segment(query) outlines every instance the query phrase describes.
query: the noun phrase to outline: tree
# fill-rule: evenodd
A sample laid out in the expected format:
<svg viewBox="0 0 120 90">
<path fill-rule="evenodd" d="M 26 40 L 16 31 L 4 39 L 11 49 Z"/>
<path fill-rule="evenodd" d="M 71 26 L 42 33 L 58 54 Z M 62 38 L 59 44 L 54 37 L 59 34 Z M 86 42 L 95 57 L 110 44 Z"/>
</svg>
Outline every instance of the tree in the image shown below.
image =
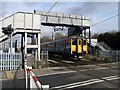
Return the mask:
<svg viewBox="0 0 120 90">
<path fill-rule="evenodd" d="M 52 40 L 49 36 L 43 36 L 41 39 L 41 43 L 43 43 L 48 42 Z"/>
<path fill-rule="evenodd" d="M 98 39 L 99 34 L 98 33 L 94 33 L 92 36 L 92 39 Z"/>
<path fill-rule="evenodd" d="M 57 32 L 56 34 L 55 32 L 55 40 L 60 39 L 67 37 L 66 33 L 65 35 L 61 33 Z"/>
<path fill-rule="evenodd" d="M 100 42 L 104 42 L 108 45 L 114 50 L 120 50 L 120 40 L 119 42 L 120 38 L 120 32 L 117 32 L 113 31 L 115 32 L 111 31 L 113 32 L 108 32 L 100 34 L 98 37 L 98 41 Z"/>
</svg>

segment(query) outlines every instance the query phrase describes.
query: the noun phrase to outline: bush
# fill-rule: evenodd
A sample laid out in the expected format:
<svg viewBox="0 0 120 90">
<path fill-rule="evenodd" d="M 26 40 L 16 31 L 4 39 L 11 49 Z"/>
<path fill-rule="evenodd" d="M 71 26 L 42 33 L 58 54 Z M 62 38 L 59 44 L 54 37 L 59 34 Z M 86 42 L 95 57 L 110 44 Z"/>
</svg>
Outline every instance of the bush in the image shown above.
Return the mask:
<svg viewBox="0 0 120 90">
<path fill-rule="evenodd" d="M 35 61 L 35 63 L 33 63 L 32 67 L 35 69 L 47 68 L 49 66 L 47 61 L 46 60 L 43 60 L 39 61 Z"/>
</svg>

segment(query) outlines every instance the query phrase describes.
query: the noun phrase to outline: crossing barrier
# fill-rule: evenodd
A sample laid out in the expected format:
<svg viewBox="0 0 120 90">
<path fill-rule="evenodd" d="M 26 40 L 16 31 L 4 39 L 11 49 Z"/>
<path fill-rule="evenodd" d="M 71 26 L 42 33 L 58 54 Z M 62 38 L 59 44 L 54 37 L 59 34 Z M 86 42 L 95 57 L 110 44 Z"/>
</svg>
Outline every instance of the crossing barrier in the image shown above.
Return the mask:
<svg viewBox="0 0 120 90">
<path fill-rule="evenodd" d="M 49 85 L 42 85 L 35 75 L 32 70 L 32 67 L 28 67 L 26 64 L 26 73 L 28 73 L 30 77 L 30 90 L 34 90 L 32 89 L 37 90 L 49 90 Z M 27 79 L 26 84 L 29 84 L 28 83 L 28 79 L 27 81 L 28 77 L 26 75 L 26 81 Z M 27 86 L 29 85 L 25 85 Z M 26 88 L 27 88 L 28 87 L 26 87 Z"/>
</svg>

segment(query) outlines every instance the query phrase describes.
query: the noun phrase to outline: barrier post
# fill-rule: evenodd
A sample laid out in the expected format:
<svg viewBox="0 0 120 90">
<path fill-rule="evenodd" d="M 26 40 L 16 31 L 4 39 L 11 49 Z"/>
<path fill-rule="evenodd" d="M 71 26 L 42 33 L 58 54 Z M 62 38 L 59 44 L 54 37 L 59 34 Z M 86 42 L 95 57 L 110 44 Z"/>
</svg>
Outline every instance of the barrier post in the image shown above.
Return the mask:
<svg viewBox="0 0 120 90">
<path fill-rule="evenodd" d="M 30 67 L 26 65 L 26 72 L 27 72 L 31 73 L 29 74 L 30 76 L 30 90 L 36 89 L 35 90 L 37 89 L 38 90 L 49 90 L 49 85 L 42 85 L 38 80 L 34 73 L 32 71 L 32 67 Z M 26 83 L 28 84 L 27 81 Z"/>
</svg>

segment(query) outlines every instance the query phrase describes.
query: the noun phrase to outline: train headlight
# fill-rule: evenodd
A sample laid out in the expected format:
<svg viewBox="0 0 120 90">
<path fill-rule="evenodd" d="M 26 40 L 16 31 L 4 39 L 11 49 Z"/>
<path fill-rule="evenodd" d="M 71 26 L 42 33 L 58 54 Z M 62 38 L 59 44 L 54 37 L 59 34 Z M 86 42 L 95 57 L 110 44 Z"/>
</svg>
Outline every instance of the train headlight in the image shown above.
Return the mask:
<svg viewBox="0 0 120 90">
<path fill-rule="evenodd" d="M 80 60 L 82 57 L 83 56 L 79 56 Z"/>
<path fill-rule="evenodd" d="M 75 57 L 76 58 L 77 58 L 76 54 Z"/>
</svg>

